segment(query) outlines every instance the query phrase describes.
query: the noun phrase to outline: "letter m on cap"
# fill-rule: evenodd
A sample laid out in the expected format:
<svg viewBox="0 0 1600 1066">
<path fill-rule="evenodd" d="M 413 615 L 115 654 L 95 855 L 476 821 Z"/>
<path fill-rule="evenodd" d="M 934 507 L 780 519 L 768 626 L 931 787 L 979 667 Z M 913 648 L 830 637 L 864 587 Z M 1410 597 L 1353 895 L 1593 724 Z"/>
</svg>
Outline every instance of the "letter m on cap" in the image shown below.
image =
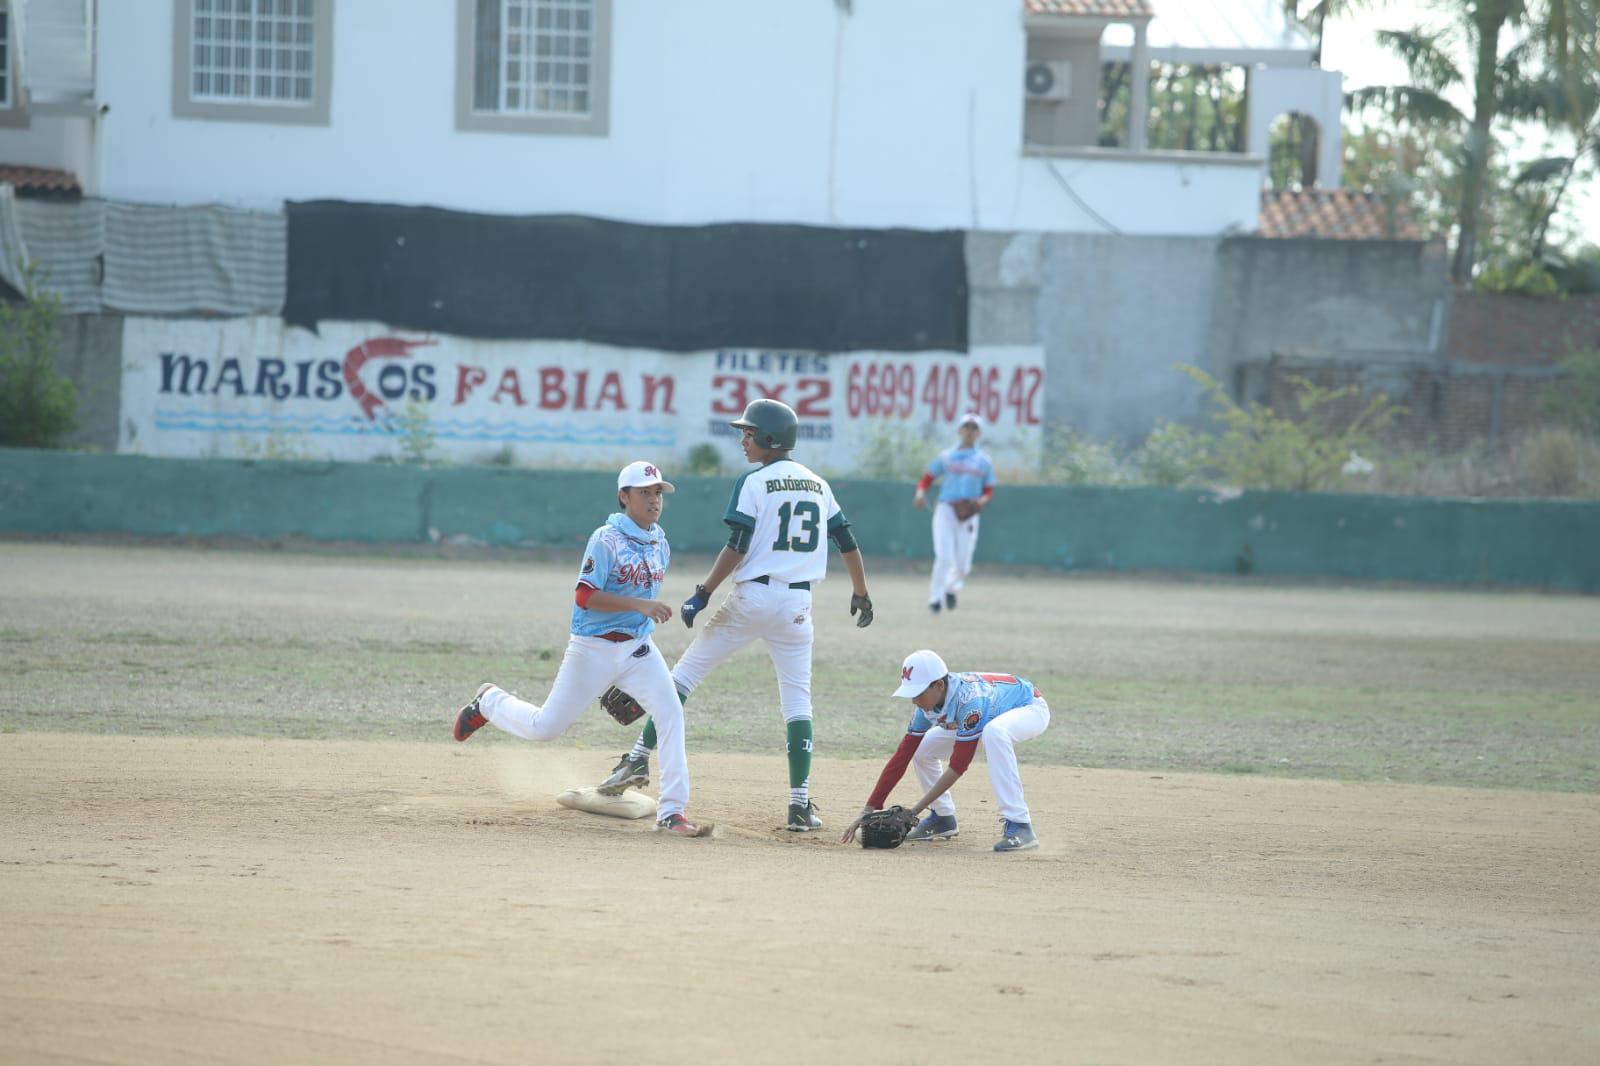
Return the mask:
<svg viewBox="0 0 1600 1066">
<path fill-rule="evenodd" d="M 902 679 L 907 681 L 911 679 L 912 673 L 912 667 L 908 666 L 904 666 L 902 672 Z"/>
</svg>

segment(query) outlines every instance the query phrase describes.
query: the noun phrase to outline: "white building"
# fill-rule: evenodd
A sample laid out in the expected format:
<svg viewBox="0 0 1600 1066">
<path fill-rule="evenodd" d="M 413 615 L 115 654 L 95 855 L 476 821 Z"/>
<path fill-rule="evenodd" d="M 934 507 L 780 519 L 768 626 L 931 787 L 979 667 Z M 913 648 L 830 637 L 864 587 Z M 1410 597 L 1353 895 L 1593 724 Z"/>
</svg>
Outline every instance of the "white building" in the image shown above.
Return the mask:
<svg viewBox="0 0 1600 1066">
<path fill-rule="evenodd" d="M 1338 76 L 1310 70 L 1310 46 L 1271 0 L 395 0 L 5 0 L 0 63 L 0 162 L 69 169 L 89 196 L 145 203 L 214 203 L 274 210 L 285 200 L 347 199 L 519 214 L 571 213 L 666 225 L 736 221 L 874 227 L 1195 235 L 1254 229 L 1264 171 L 1264 126 L 1283 110 L 1313 110 L 1336 135 Z M 1135 123 L 1122 150 L 1093 147 L 1101 62 L 1119 58 L 1200 61 L 1250 64 L 1259 56 L 1274 68 L 1256 76 L 1248 152 L 1148 152 Z M 1231 27 L 1220 42 L 1209 26 Z"/>
</svg>

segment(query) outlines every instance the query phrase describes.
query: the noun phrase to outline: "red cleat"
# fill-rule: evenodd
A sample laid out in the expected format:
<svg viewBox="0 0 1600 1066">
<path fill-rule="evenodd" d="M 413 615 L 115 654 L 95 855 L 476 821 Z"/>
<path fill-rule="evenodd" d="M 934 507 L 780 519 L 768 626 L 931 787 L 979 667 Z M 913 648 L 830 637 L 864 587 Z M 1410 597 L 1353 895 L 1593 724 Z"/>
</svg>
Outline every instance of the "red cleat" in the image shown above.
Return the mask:
<svg viewBox="0 0 1600 1066">
<path fill-rule="evenodd" d="M 686 837 L 697 837 L 703 835 L 700 827 L 689 821 L 681 814 L 673 814 L 656 822 L 655 832 L 670 833 Z"/>
<path fill-rule="evenodd" d="M 454 739 L 459 742 L 467 740 L 472 734 L 487 724 L 487 719 L 481 714 L 479 702 L 483 693 L 489 686 L 485 685 L 473 699 L 459 712 L 455 721 L 453 732 Z"/>
</svg>

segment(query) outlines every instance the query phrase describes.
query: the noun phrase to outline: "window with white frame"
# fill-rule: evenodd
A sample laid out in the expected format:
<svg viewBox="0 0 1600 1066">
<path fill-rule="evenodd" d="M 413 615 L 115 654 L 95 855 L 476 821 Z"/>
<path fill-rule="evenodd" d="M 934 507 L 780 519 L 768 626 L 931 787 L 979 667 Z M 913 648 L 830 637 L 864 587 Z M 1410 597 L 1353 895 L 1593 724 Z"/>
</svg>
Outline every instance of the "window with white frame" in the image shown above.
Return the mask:
<svg viewBox="0 0 1600 1066">
<path fill-rule="evenodd" d="M 13 106 L 14 85 L 10 11 L 8 3 L 0 2 L 0 107 L 9 108 Z"/>
<path fill-rule="evenodd" d="M 29 95 L 22 79 L 20 48 L 15 16 L 16 0 L 0 0 L 0 128 L 29 128 L 31 123 L 29 112 Z"/>
<path fill-rule="evenodd" d="M 175 114 L 185 117 L 326 124 L 328 115 L 333 0 L 177 0 L 177 32 L 174 95 Z"/>
<path fill-rule="evenodd" d="M 458 75 L 458 124 L 463 128 L 604 135 L 607 123 L 610 0 L 460 0 L 460 68 Z"/>
<path fill-rule="evenodd" d="M 262 104 L 307 104 L 312 98 L 314 44 L 313 0 L 193 0 L 193 62 L 191 70 L 192 97 L 197 100 L 244 101 Z"/>
</svg>

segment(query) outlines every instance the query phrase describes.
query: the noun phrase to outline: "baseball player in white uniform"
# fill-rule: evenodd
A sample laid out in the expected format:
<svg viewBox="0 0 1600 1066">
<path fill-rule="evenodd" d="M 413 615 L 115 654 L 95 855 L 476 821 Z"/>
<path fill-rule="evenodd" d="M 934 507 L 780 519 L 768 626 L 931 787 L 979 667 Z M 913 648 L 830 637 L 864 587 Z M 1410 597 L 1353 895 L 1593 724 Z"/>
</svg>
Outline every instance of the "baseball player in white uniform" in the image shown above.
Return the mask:
<svg viewBox="0 0 1600 1066">
<path fill-rule="evenodd" d="M 795 412 L 780 402 L 763 398 L 749 404 L 741 418 L 730 424 L 743 430 L 741 445 L 747 460 L 760 466 L 737 479 L 723 520 L 730 529 L 730 539 L 679 614 L 690 627 L 723 581 L 731 577 L 735 586 L 673 668 L 672 680 L 684 701 L 722 661 L 755 639 L 764 640 L 776 671 L 787 742 L 789 789 L 786 829 L 799 833 L 823 827 L 808 789 L 813 743 L 811 688 L 813 638 L 812 589 L 826 574 L 829 538 L 837 545 L 854 587 L 849 609 L 863 628 L 874 618 L 861 553 L 826 480 L 788 457 L 799 435 Z M 648 782 L 648 756 L 657 738 L 652 721 L 599 788 L 610 795 Z"/>
<path fill-rule="evenodd" d="M 617 484 L 621 512 L 612 514 L 589 538 L 576 583 L 569 644 L 546 702 L 540 707 L 487 682 L 456 716 L 454 738 L 462 742 L 487 723 L 522 739 L 545 741 L 559 736 L 609 685 L 625 686 L 658 725 L 663 763 L 656 830 L 686 836 L 700 835 L 684 813 L 690 790 L 684 739 L 683 711 L 664 658 L 649 639 L 657 623 L 671 619 L 672 607 L 656 599 L 671 558 L 666 534 L 657 523 L 664 505 L 664 494 L 675 491 L 653 464 L 639 460 L 622 469 Z"/>
<path fill-rule="evenodd" d="M 933 509 L 932 522 L 934 561 L 930 582 L 929 607 L 932 613 L 957 607 L 957 595 L 970 571 L 979 531 L 979 515 L 992 498 L 996 481 L 991 459 L 977 447 L 983 421 L 976 413 L 963 416 L 959 429 L 960 445 L 942 451 L 931 461 L 916 488 L 913 503 L 918 509 L 927 506 L 927 491 L 936 479 L 941 479 L 938 499 Z"/>
<path fill-rule="evenodd" d="M 985 747 L 990 781 L 1004 821 L 1003 834 L 992 850 L 1001 854 L 1038 848 L 1018 769 L 1014 745 L 1041 735 L 1051 721 L 1048 705 L 1037 687 L 1023 677 L 999 673 L 950 673 L 941 657 L 926 648 L 912 653 L 903 661 L 900 685 L 892 695 L 911 699 L 915 709 L 905 735 L 882 772 L 861 816 L 881 808 L 910 763 L 926 793 L 910 812 L 931 811 L 906 837 L 907 842 L 941 840 L 959 835 L 955 804 L 948 792 L 970 764 L 980 743 Z M 860 815 L 843 833 L 842 841 L 850 842 L 860 824 Z"/>
</svg>

